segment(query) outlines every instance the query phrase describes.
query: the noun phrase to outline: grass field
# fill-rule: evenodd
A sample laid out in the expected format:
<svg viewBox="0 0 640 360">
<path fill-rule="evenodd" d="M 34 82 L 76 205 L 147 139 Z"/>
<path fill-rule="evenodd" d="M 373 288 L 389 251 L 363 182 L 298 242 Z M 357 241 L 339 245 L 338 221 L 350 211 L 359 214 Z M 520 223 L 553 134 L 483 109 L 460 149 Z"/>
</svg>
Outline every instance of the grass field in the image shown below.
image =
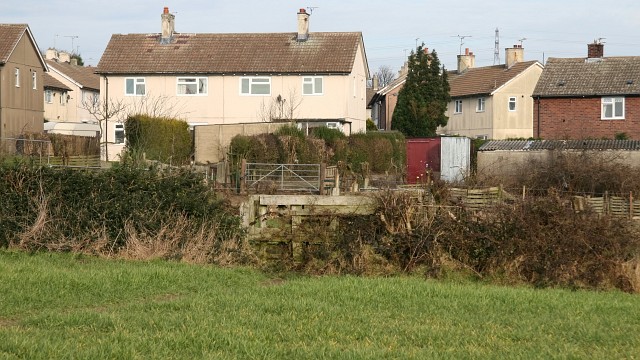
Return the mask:
<svg viewBox="0 0 640 360">
<path fill-rule="evenodd" d="M 276 359 L 358 358 L 365 359 L 396 358 L 400 359 L 451 358 L 640 358 L 640 296 L 622 293 L 498 287 L 466 282 L 438 282 L 415 278 L 295 277 L 280 279 L 248 269 L 225 269 L 157 261 L 151 262 L 110 261 L 84 256 L 45 253 L 36 255 L 0 250 L 0 359 L 105 358 L 171 358 Z"/>
</svg>

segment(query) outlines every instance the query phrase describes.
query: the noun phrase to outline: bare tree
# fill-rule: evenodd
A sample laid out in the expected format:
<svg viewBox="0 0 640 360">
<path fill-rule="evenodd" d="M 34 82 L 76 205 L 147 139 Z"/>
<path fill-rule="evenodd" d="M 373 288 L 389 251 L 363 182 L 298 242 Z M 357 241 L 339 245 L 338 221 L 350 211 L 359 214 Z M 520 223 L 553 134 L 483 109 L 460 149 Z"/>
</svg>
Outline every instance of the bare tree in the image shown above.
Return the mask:
<svg viewBox="0 0 640 360">
<path fill-rule="evenodd" d="M 262 119 L 263 122 L 271 122 L 275 120 L 294 120 L 296 117 L 296 112 L 302 102 L 302 100 L 297 94 L 295 90 L 290 90 L 288 98 L 284 98 L 282 95 L 278 95 L 274 98 L 270 99 L 268 103 L 263 100 L 258 110 L 258 118 Z"/>
<path fill-rule="evenodd" d="M 147 94 L 146 96 L 136 97 L 133 101 L 127 102 L 121 99 L 117 100 L 113 98 L 102 100 L 98 97 L 92 97 L 85 99 L 81 102 L 81 107 L 87 111 L 97 121 L 100 128 L 101 138 L 101 147 L 104 152 L 106 161 L 109 161 L 108 146 L 109 141 L 107 127 L 109 121 L 122 124 L 128 118 L 135 115 L 143 114 L 151 117 L 180 118 L 188 113 L 182 111 L 183 106 L 178 103 L 171 97 L 167 95 L 154 96 Z"/>
<path fill-rule="evenodd" d="M 378 79 L 379 85 L 381 87 L 383 87 L 387 85 L 392 81 L 395 79 L 395 73 L 390 67 L 386 65 L 381 65 L 378 69 L 374 74 Z"/>
<path fill-rule="evenodd" d="M 82 108 L 89 112 L 90 115 L 97 121 L 100 128 L 100 136 L 101 134 L 100 147 L 104 146 L 103 150 L 105 154 L 105 160 L 109 162 L 108 149 L 108 133 L 106 129 L 109 121 L 122 122 L 122 115 L 127 111 L 127 105 L 121 100 L 108 99 L 102 100 L 98 96 L 85 99 L 81 102 Z"/>
</svg>

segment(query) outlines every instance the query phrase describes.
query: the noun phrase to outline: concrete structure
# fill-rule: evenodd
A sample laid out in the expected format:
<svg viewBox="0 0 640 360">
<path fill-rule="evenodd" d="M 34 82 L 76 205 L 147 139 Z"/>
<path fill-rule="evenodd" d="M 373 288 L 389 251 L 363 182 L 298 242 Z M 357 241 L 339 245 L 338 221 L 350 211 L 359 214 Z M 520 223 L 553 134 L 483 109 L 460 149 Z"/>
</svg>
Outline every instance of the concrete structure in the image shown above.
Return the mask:
<svg viewBox="0 0 640 360">
<path fill-rule="evenodd" d="M 101 77 L 101 89 L 109 99 L 134 104 L 144 98 L 161 98 L 166 105 L 176 109 L 183 109 L 181 114 L 191 125 L 260 123 L 293 119 L 300 123 L 318 125 L 344 124 L 344 131 L 366 132 L 366 81 L 370 76 L 362 36 L 360 32 L 309 32 L 309 14 L 302 8 L 298 13 L 298 32 L 285 33 L 209 34 L 188 34 L 175 32 L 175 17 L 166 9 L 161 16 L 162 34 L 142 34 L 113 35 L 97 67 Z"/>
<path fill-rule="evenodd" d="M 479 148 L 477 156 L 477 170 L 479 174 L 490 174 L 496 177 L 512 177 L 518 175 L 534 162 L 550 161 L 556 156 L 563 153 L 589 153 L 595 156 L 603 156 L 611 161 L 616 161 L 633 167 L 640 168 L 640 141 L 636 140 L 518 140 L 514 141 L 491 141 L 486 143 Z"/>
<path fill-rule="evenodd" d="M 473 138 L 496 139 L 519 138 L 528 138 L 533 136 L 533 101 L 531 96 L 544 67 L 537 61 L 523 62 L 524 52 L 521 46 L 517 45 L 506 49 L 506 64 L 475 68 L 475 55 L 466 48 L 465 54 L 458 56 L 458 69 L 449 73 L 450 94 L 452 99 L 447 109 L 448 122 L 446 126 L 437 129 L 437 134 L 466 136 Z"/>
<path fill-rule="evenodd" d="M 550 58 L 533 94 L 535 101 L 534 107 L 535 137 L 549 139 L 577 139 L 626 137 L 640 140 L 640 56 L 604 57 L 604 45 L 596 41 L 588 45 L 587 58 Z"/>
<path fill-rule="evenodd" d="M 37 133 L 43 131 L 43 124 L 44 108 L 43 104 L 44 88 L 44 74 L 47 70 L 47 66 L 39 51 L 35 40 L 27 24 L 0 24 L 0 138 L 10 138 L 29 132 Z"/>
<path fill-rule="evenodd" d="M 267 133 L 272 133 L 288 123 L 272 123 L 267 123 L 236 124 L 220 125 L 200 125 L 194 127 L 194 138 L 195 162 L 198 164 L 215 163 L 223 161 L 227 159 L 227 151 L 233 137 L 237 135 L 252 136 Z"/>
</svg>

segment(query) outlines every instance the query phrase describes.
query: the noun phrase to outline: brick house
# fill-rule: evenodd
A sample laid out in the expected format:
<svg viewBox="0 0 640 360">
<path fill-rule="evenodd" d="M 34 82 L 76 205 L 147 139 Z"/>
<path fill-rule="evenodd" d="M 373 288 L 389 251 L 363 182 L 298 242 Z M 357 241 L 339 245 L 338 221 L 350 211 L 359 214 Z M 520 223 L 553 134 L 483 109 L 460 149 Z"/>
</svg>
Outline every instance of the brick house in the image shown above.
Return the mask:
<svg viewBox="0 0 640 360">
<path fill-rule="evenodd" d="M 539 138 L 552 139 L 594 139 L 624 137 L 640 140 L 640 56 L 604 57 L 604 44 L 595 42 L 588 45 L 588 53 L 586 58 L 549 58 L 547 63 L 533 94 L 534 102 L 534 135 Z"/>
</svg>

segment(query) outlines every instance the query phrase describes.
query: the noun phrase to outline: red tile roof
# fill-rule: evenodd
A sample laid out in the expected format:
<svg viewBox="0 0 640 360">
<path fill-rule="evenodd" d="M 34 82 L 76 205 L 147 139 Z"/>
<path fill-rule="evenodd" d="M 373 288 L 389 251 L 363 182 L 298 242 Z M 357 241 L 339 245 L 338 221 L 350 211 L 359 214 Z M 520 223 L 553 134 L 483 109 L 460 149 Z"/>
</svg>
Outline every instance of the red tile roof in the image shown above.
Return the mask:
<svg viewBox="0 0 640 360">
<path fill-rule="evenodd" d="M 45 60 L 48 66 L 57 70 L 79 84 L 84 88 L 97 91 L 100 91 L 100 76 L 95 73 L 96 69 L 95 67 L 87 67 L 74 65 L 64 62 L 59 62 L 52 60 Z"/>
<path fill-rule="evenodd" d="M 10 56 L 18 43 L 20 39 L 27 29 L 28 26 L 25 24 L 0 24 L 0 65 L 4 64 L 8 61 Z"/>
<path fill-rule="evenodd" d="M 49 88 L 52 89 L 57 89 L 69 91 L 73 90 L 47 73 L 44 73 L 44 77 L 43 84 L 45 89 Z"/>
<path fill-rule="evenodd" d="M 549 58 L 535 89 L 533 95 L 544 97 L 598 96 L 607 95 L 640 95 L 640 56 L 625 56 L 623 57 L 608 57 L 595 59 L 575 58 Z"/>
<path fill-rule="evenodd" d="M 160 44 L 160 34 L 143 34 L 113 35 L 97 67 L 98 74 L 148 74 L 167 73 L 230 74 L 307 73 L 347 74 L 352 71 L 359 45 L 362 45 L 362 34 L 358 32 L 316 32 L 309 34 L 308 40 L 301 42 L 296 41 L 296 33 L 175 34 L 170 44 Z"/>
<path fill-rule="evenodd" d="M 524 71 L 538 62 L 536 61 L 528 61 L 514 64 L 510 69 L 503 65 L 487 66 L 485 67 L 471 68 L 459 74 L 454 71 L 448 73 L 449 79 L 451 97 L 461 97 L 486 94 L 490 94 L 497 89 L 520 74 Z"/>
</svg>

